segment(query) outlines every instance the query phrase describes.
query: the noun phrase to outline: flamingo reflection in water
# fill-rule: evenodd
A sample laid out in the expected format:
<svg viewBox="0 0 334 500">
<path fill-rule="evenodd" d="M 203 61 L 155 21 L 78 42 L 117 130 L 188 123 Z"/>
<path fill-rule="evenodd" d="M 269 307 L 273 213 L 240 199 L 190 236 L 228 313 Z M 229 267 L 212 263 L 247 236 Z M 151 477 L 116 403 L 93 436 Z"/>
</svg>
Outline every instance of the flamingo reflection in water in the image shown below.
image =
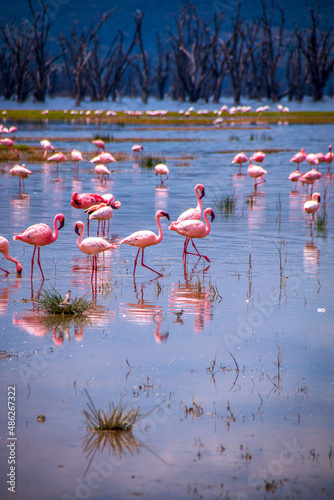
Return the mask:
<svg viewBox="0 0 334 500">
<path fill-rule="evenodd" d="M 190 272 L 188 272 L 186 267 L 184 264 L 184 283 L 172 284 L 169 299 L 169 310 L 177 316 L 181 311 L 182 313 L 181 319 L 185 317 L 189 314 L 195 314 L 194 329 L 195 333 L 199 333 L 203 330 L 205 322 L 211 321 L 213 316 L 213 306 L 211 298 L 211 293 L 205 288 L 204 277 L 210 266 L 207 266 L 204 270 L 196 271 L 197 264 L 200 260 L 198 261 Z M 183 319 L 181 321 L 176 320 L 175 322 L 182 324 L 183 323 Z M 196 276 L 196 282 L 194 279 Z"/>
<path fill-rule="evenodd" d="M 168 337 L 169 333 L 161 333 L 160 330 L 162 322 L 162 307 L 154 301 L 145 300 L 144 295 L 144 289 L 151 283 L 155 283 L 158 277 L 146 283 L 142 283 L 140 286 L 140 290 L 138 290 L 135 278 L 133 278 L 134 292 L 137 300 L 135 302 L 121 303 L 120 306 L 120 315 L 129 322 L 139 325 L 145 325 L 156 324 L 154 333 L 155 339 L 158 343 L 166 341 Z"/>
</svg>

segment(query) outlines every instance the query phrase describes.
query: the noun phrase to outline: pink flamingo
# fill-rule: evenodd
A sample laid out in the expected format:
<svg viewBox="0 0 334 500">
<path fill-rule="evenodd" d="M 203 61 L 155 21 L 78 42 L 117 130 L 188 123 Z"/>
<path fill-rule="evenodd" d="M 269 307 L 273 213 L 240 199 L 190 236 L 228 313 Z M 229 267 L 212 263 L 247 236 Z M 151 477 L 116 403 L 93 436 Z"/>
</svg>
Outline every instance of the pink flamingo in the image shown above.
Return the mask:
<svg viewBox="0 0 334 500">
<path fill-rule="evenodd" d="M 308 185 L 311 184 L 312 187 L 311 192 L 313 191 L 313 184 L 322 177 L 322 174 L 317 170 L 313 168 L 313 169 L 305 173 L 301 176 L 300 176 L 298 180 L 304 184 L 304 183 Z"/>
<path fill-rule="evenodd" d="M 311 153 L 307 155 L 305 159 L 309 164 L 310 165 L 316 165 L 318 170 L 318 168 L 319 160 L 316 154 Z"/>
<path fill-rule="evenodd" d="M 326 163 L 325 155 L 323 153 L 319 152 L 320 153 L 316 153 L 316 156 L 318 160 L 318 163 Z"/>
<path fill-rule="evenodd" d="M 259 151 L 255 153 L 251 156 L 251 159 L 255 162 L 263 163 L 262 162 L 264 161 L 266 154 L 261 151 Z"/>
<path fill-rule="evenodd" d="M 304 203 L 304 211 L 308 214 L 312 214 L 312 215 L 311 228 L 313 223 L 315 214 L 318 210 L 320 206 L 321 197 L 319 193 L 317 192 L 316 192 L 312 194 L 312 199 Z"/>
<path fill-rule="evenodd" d="M 148 266 L 144 264 L 143 260 L 144 256 L 144 250 L 146 247 L 155 245 L 161 242 L 163 238 L 163 233 L 160 221 L 160 217 L 165 217 L 170 220 L 168 213 L 160 210 L 156 214 L 155 218 L 158 226 L 159 232 L 157 236 L 153 231 L 147 230 L 143 230 L 135 232 L 130 235 L 124 239 L 120 241 L 121 244 L 125 243 L 129 245 L 138 247 L 138 251 L 134 263 L 133 277 L 136 271 L 137 261 L 140 250 L 142 251 L 141 265 L 149 269 L 154 272 L 160 276 L 163 275 Z"/>
<path fill-rule="evenodd" d="M 25 164 L 21 164 L 23 165 L 21 166 L 17 164 L 10 170 L 10 174 L 19 178 L 19 189 L 21 192 L 21 180 L 22 178 L 23 189 L 24 187 L 24 179 L 33 173 L 28 169 L 26 168 Z"/>
<path fill-rule="evenodd" d="M 292 182 L 293 182 L 297 183 L 299 179 L 302 175 L 302 173 L 298 170 L 295 171 L 290 174 L 288 179 Z"/>
<path fill-rule="evenodd" d="M 304 148 L 301 148 L 300 152 L 296 153 L 290 160 L 290 162 L 298 163 L 297 164 L 297 171 L 299 170 L 300 164 L 301 163 L 306 159 L 306 155 L 307 156 Z"/>
<path fill-rule="evenodd" d="M 117 246 L 111 243 L 102 238 L 94 237 L 88 237 L 83 240 L 84 230 L 84 223 L 78 220 L 75 225 L 75 231 L 79 236 L 77 241 L 77 245 L 80 250 L 84 253 L 88 255 L 92 255 L 93 262 L 92 263 L 92 274 L 91 279 L 93 279 L 94 272 L 97 273 L 97 254 L 106 251 L 110 249 L 115 249 Z"/>
<path fill-rule="evenodd" d="M 211 223 L 215 217 L 213 210 L 210 208 L 206 208 L 204 211 L 204 218 L 205 224 L 199 220 L 185 220 L 177 224 L 176 225 L 173 221 L 168 230 L 173 230 L 180 235 L 185 236 L 188 240 L 188 244 L 191 239 L 191 241 L 193 246 L 197 253 L 187 252 L 187 246 L 189 245 L 184 245 L 184 248 L 182 258 L 186 261 L 186 255 L 189 254 L 194 255 L 205 258 L 209 263 L 210 261 L 208 257 L 199 253 L 193 241 L 193 238 L 204 238 L 210 233 L 211 229 L 211 225 L 208 219 L 208 215 L 212 216 L 211 217 Z"/>
<path fill-rule="evenodd" d="M 94 169 L 96 174 L 99 176 L 101 175 L 102 180 L 103 182 L 103 177 L 106 181 L 107 175 L 110 175 L 111 173 L 108 168 L 105 165 L 101 164 L 97 164 Z"/>
<path fill-rule="evenodd" d="M 246 157 L 245 153 L 241 152 L 241 153 L 236 154 L 232 161 L 232 164 L 239 164 L 239 174 L 241 174 L 241 168 L 242 164 L 247 162 L 248 160 L 247 155 Z"/>
<path fill-rule="evenodd" d="M 89 220 L 93 219 L 98 220 L 97 236 L 99 236 L 100 221 L 103 221 L 103 235 L 105 231 L 105 224 L 108 219 L 108 231 L 109 229 L 109 222 L 113 215 L 113 208 L 119 209 L 122 203 L 118 202 L 110 202 L 108 203 L 103 203 L 96 205 L 94 205 L 84 211 L 89 215 Z"/>
<path fill-rule="evenodd" d="M 11 126 L 9 129 L 9 133 L 14 133 L 18 130 L 16 126 Z"/>
<path fill-rule="evenodd" d="M 52 232 L 51 228 L 43 223 L 36 224 L 29 227 L 18 235 L 13 236 L 13 240 L 20 240 L 26 243 L 33 245 L 34 249 L 31 264 L 31 280 L 33 276 L 34 255 L 35 257 L 36 248 L 38 248 L 38 259 L 37 261 L 44 281 L 44 275 L 41 267 L 40 260 L 40 247 L 45 246 L 52 243 L 56 241 L 58 237 L 58 232 L 64 225 L 65 218 L 63 214 L 57 214 L 54 219 L 54 232 Z M 59 226 L 56 225 L 59 220 Z"/>
<path fill-rule="evenodd" d="M 61 152 L 60 152 L 53 155 L 46 160 L 49 162 L 55 162 L 57 166 L 57 175 L 58 173 L 58 169 L 59 163 L 66 161 L 67 161 L 67 159 L 65 155 Z"/>
<path fill-rule="evenodd" d="M 161 184 L 163 184 L 162 176 L 164 175 L 166 176 L 164 180 L 166 180 L 170 177 L 168 177 L 169 170 L 167 166 L 167 165 L 160 163 L 162 164 L 157 164 L 154 169 L 155 171 L 155 175 L 159 175 L 160 177 Z"/>
<path fill-rule="evenodd" d="M 78 170 L 78 163 L 81 161 L 83 161 L 83 156 L 81 152 L 75 149 L 73 149 L 71 153 L 71 158 L 74 163 L 74 170 Z"/>
<path fill-rule="evenodd" d="M 95 140 L 93 140 L 92 143 L 94 145 L 97 147 L 97 154 L 99 151 L 99 149 L 103 149 L 101 150 L 105 151 L 105 144 L 103 140 L 99 139 Z"/>
<path fill-rule="evenodd" d="M 132 145 L 132 150 L 134 154 L 135 158 L 136 157 L 143 151 L 143 145 L 134 145 L 133 147 Z"/>
<path fill-rule="evenodd" d="M 107 201 L 106 199 L 99 195 L 91 193 L 85 193 L 79 194 L 76 192 L 72 193 L 71 205 L 73 208 L 85 210 L 93 206 L 94 205 L 102 203 L 106 203 Z M 87 227 L 88 237 L 89 235 L 89 216 L 87 219 Z"/>
<path fill-rule="evenodd" d="M 21 264 L 14 258 L 9 255 L 9 244 L 8 240 L 4 237 L 0 236 L 0 252 L 3 253 L 4 257 L 8 260 L 13 261 L 16 265 L 16 269 L 18 274 L 21 274 L 22 270 L 23 269 Z M 9 272 L 1 268 L 0 269 L 0 270 L 4 271 L 8 276 Z"/>
<path fill-rule="evenodd" d="M 14 143 L 12 139 L 8 138 L 3 138 L 5 139 L 0 139 L 0 144 L 1 142 L 4 146 L 9 148 L 10 149 L 15 153 L 16 153 L 17 158 L 19 158 L 19 154 L 18 150 L 13 148 Z"/>
<path fill-rule="evenodd" d="M 329 151 L 325 156 L 325 161 L 327 162 L 328 168 L 328 173 L 330 170 L 331 163 L 332 163 L 334 158 L 334 154 L 332 152 L 332 147 L 333 146 L 329 145 Z"/>
<path fill-rule="evenodd" d="M 195 193 L 197 197 L 198 202 L 196 208 L 191 208 L 185 211 L 178 217 L 177 221 L 172 222 L 172 224 L 176 225 L 185 220 L 201 220 L 203 209 L 202 199 L 205 195 L 205 187 L 201 184 L 197 184 L 195 187 Z M 184 248 L 188 248 L 187 247 L 189 243 L 189 238 L 185 238 Z"/>
<path fill-rule="evenodd" d="M 256 165 L 253 165 L 253 161 L 251 157 L 250 162 L 250 163 L 247 170 L 248 175 L 252 178 L 254 178 L 254 188 L 256 191 L 258 185 L 265 182 L 265 179 L 262 177 L 268 172 L 261 167 Z M 261 179 L 258 182 L 257 179 Z"/>
<path fill-rule="evenodd" d="M 104 163 L 108 164 L 114 162 L 116 162 L 115 158 L 109 153 L 107 152 L 103 152 L 89 161 L 92 163 Z"/>
<path fill-rule="evenodd" d="M 53 152 L 55 149 L 52 145 L 50 141 L 46 139 L 44 139 L 40 141 L 41 146 L 45 149 L 45 152 L 43 158 L 46 158 L 47 155 L 49 150 L 51 150 Z"/>
</svg>

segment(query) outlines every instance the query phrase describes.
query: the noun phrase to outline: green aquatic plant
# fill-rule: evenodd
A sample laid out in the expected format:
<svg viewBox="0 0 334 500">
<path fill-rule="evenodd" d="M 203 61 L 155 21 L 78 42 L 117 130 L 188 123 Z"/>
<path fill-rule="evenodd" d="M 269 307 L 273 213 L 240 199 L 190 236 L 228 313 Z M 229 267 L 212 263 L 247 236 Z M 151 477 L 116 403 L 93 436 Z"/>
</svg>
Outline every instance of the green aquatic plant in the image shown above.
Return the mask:
<svg viewBox="0 0 334 500">
<path fill-rule="evenodd" d="M 328 188 L 326 187 L 325 189 L 322 203 L 322 207 L 320 212 L 317 216 L 315 222 L 315 226 L 318 231 L 325 231 L 328 223 L 327 206 L 329 199 L 327 196 L 328 194 Z"/>
<path fill-rule="evenodd" d="M 141 158 L 140 162 L 140 166 L 143 168 L 154 168 L 157 164 L 166 162 L 166 158 L 162 156 L 158 155 L 143 155 Z"/>
<path fill-rule="evenodd" d="M 58 315 L 81 315 L 93 305 L 93 302 L 86 297 L 86 294 L 82 297 L 76 298 L 71 302 L 70 295 L 70 291 L 63 297 L 56 289 L 52 287 L 52 290 L 44 290 L 40 293 L 39 298 L 33 301 L 38 304 L 39 308 L 43 310 L 49 314 Z"/>
<path fill-rule="evenodd" d="M 98 133 L 100 134 L 94 134 L 92 140 L 102 140 L 106 143 L 113 142 L 114 140 L 114 136 L 111 134 L 110 133 L 104 134 Z"/>
<path fill-rule="evenodd" d="M 89 395 L 87 390 L 84 390 L 89 400 L 87 404 L 88 410 L 83 410 L 89 430 L 98 432 L 105 431 L 130 431 L 135 423 L 143 417 L 140 407 L 132 408 L 127 408 L 126 404 L 122 405 L 120 401 L 116 406 L 114 403 L 110 404 L 108 410 L 97 410 L 92 400 Z"/>
<path fill-rule="evenodd" d="M 215 207 L 218 212 L 222 214 L 223 213 L 227 215 L 232 214 L 234 213 L 236 204 L 236 199 L 233 192 L 232 196 L 228 195 L 223 198 L 223 197 L 217 198 L 219 197 L 215 197 L 214 200 Z"/>
</svg>

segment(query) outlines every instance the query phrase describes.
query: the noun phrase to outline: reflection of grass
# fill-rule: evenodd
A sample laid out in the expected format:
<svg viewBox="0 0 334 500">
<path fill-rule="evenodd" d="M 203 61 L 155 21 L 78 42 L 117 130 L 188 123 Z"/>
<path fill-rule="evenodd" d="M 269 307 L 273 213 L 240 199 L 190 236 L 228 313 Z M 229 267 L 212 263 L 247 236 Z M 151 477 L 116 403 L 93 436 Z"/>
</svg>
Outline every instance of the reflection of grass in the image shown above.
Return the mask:
<svg viewBox="0 0 334 500">
<path fill-rule="evenodd" d="M 97 410 L 87 391 L 85 390 L 87 396 L 89 400 L 88 407 L 88 411 L 83 409 L 83 412 L 90 430 L 98 432 L 103 431 L 130 431 L 135 423 L 142 417 L 141 411 L 139 407 L 128 409 L 126 405 L 121 405 L 121 403 L 109 405 L 109 410 Z"/>
<path fill-rule="evenodd" d="M 140 162 L 140 166 L 143 168 L 152 168 L 156 165 L 160 163 L 164 163 L 166 162 L 166 158 L 162 156 L 158 155 L 143 155 L 141 158 Z"/>
<path fill-rule="evenodd" d="M 50 314 L 57 315 L 80 315 L 88 309 L 94 304 L 89 300 L 85 297 L 87 296 L 76 298 L 71 302 L 64 303 L 65 298 L 61 296 L 57 290 L 53 288 L 53 290 L 43 290 L 37 300 L 35 300 L 41 309 L 45 311 Z"/>
<path fill-rule="evenodd" d="M 327 209 L 327 205 L 329 200 L 327 197 L 328 189 L 326 186 L 324 193 L 321 211 L 320 212 L 317 216 L 315 222 L 315 226 L 318 231 L 325 231 L 328 222 Z"/>
</svg>

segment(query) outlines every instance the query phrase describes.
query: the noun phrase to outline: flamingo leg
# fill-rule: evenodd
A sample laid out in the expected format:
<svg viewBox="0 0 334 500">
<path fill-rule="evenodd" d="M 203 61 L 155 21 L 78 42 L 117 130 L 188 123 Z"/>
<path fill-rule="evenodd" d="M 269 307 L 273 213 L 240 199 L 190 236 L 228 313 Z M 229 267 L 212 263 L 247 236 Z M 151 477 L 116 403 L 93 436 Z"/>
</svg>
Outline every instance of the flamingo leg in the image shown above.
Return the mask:
<svg viewBox="0 0 334 500">
<path fill-rule="evenodd" d="M 135 274 L 136 267 L 137 265 L 137 261 L 140 250 L 140 248 L 139 248 L 134 262 L 134 266 L 133 277 Z"/>
<path fill-rule="evenodd" d="M 194 243 L 192 239 L 191 240 L 192 244 L 197 253 L 189 252 L 188 251 L 185 253 L 189 254 L 205 258 L 208 262 L 210 262 L 209 258 L 206 256 L 199 253 L 197 248 Z"/>
<path fill-rule="evenodd" d="M 33 272 L 34 260 L 36 249 L 36 247 L 34 247 L 34 249 L 31 262 L 31 281 L 33 277 Z"/>
<path fill-rule="evenodd" d="M 37 261 L 42 275 L 42 279 L 44 280 L 44 276 L 41 265 L 40 260 L 40 247 L 38 247 L 38 256 Z"/>
<path fill-rule="evenodd" d="M 186 259 L 187 249 L 190 239 L 188 238 L 186 238 L 184 243 L 184 247 L 182 257 L 185 261 Z"/>
<path fill-rule="evenodd" d="M 88 213 L 87 222 L 87 232 L 89 238 L 89 215 Z"/>
<path fill-rule="evenodd" d="M 144 247 L 142 250 L 142 256 L 141 265 L 154 272 L 160 276 L 162 276 L 162 274 L 156 271 L 148 266 L 144 264 L 143 260 L 144 256 Z"/>
<path fill-rule="evenodd" d="M 0 268 L 0 270 L 4 271 L 6 274 L 6 275 L 10 274 L 8 271 L 2 268 Z"/>
</svg>

